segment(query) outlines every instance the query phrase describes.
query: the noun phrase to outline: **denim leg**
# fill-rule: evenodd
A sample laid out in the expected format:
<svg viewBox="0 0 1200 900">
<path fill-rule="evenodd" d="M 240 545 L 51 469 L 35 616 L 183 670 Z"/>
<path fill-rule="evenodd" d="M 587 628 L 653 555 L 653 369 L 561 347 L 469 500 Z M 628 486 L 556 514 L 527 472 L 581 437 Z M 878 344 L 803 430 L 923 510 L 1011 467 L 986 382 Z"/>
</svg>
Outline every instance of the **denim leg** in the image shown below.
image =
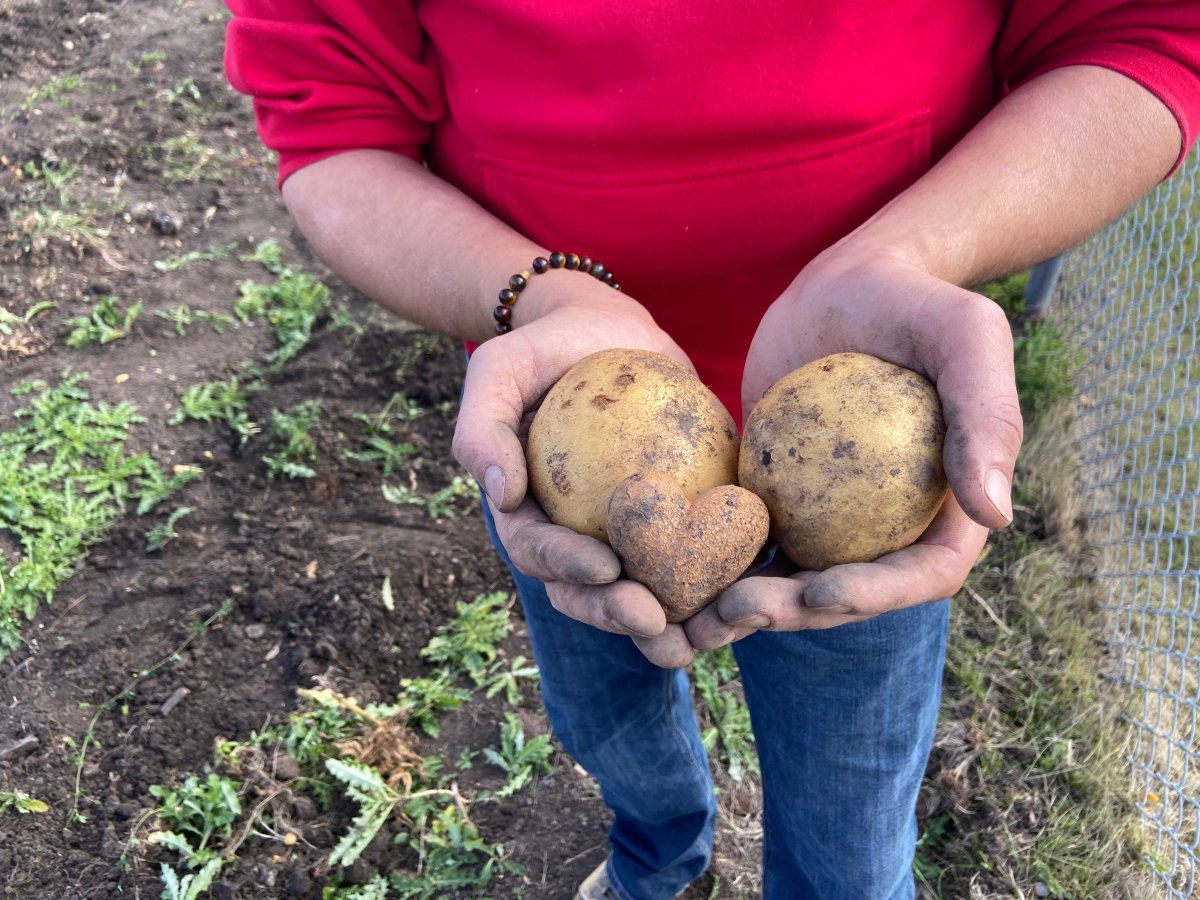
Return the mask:
<svg viewBox="0 0 1200 900">
<path fill-rule="evenodd" d="M 497 538 L 490 514 L 486 521 L 495 546 L 512 574 L 521 599 L 540 675 L 542 697 L 554 732 L 565 748 L 599 783 L 605 803 L 615 816 L 609 834 L 611 849 L 609 875 L 622 900 L 664 900 L 675 896 L 707 868 L 711 855 L 716 810 L 706 753 L 701 742 L 686 675 L 682 670 L 664 670 L 649 663 L 628 637 L 607 633 L 564 616 L 552 607 L 541 582 L 516 571 Z"/>
<path fill-rule="evenodd" d="M 950 602 L 942 600 L 824 631 L 784 633 L 759 632 L 734 645 L 762 765 L 764 804 L 764 900 L 905 900 L 915 895 L 911 868 L 916 838 L 915 806 L 936 726 Z"/>
</svg>

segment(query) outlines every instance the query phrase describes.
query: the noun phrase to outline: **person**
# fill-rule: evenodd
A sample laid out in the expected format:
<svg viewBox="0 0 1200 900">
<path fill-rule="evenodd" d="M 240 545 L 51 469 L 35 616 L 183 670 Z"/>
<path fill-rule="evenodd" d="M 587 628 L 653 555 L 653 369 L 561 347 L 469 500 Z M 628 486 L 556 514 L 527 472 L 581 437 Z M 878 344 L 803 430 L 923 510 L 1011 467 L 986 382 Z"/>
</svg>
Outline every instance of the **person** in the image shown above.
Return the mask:
<svg viewBox="0 0 1200 900">
<path fill-rule="evenodd" d="M 543 702 L 561 744 L 596 777 L 613 818 L 608 859 L 580 888 L 578 896 L 649 900 L 676 896 L 706 869 L 711 853 L 715 808 L 684 669 L 697 652 L 733 643 L 761 757 L 764 898 L 912 898 L 916 799 L 936 720 L 949 603 L 993 530 L 1011 521 L 1011 480 L 1023 433 L 1006 316 L 969 287 L 1055 255 L 1109 222 L 1179 165 L 1200 124 L 1200 5 L 1193 0 L 896 0 L 892 2 L 624 3 L 536 0 L 231 0 L 226 65 L 232 85 L 253 97 L 260 135 L 278 155 L 282 198 L 308 242 L 346 280 L 408 321 L 466 340 L 472 349 L 452 451 L 485 488 L 489 526 L 518 586 L 542 678 Z M 688 622 L 669 626 L 652 594 L 625 578 L 609 547 L 550 524 L 528 494 L 521 434 L 540 398 L 574 361 L 609 346 L 657 350 L 693 367 L 739 419 L 778 377 L 831 351 L 863 351 L 925 374 L 937 387 L 946 416 L 945 465 L 953 493 L 919 542 L 873 563 L 809 572 L 766 571 L 742 579 Z M 511 276 L 554 251 L 586 254 L 612 272 L 622 288 L 563 266 L 536 274 L 502 313 L 496 298 Z"/>
</svg>

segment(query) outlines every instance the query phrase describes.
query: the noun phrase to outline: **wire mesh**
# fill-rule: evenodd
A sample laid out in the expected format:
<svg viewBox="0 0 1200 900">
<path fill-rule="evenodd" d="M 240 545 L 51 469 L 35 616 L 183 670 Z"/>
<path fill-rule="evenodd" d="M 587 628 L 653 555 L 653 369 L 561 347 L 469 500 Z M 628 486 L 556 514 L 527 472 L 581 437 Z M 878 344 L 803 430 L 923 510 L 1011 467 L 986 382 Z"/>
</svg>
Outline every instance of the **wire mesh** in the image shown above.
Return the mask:
<svg viewBox="0 0 1200 900">
<path fill-rule="evenodd" d="M 1160 877 L 1166 897 L 1189 898 L 1200 895 L 1200 748 L 1197 744 L 1198 703 L 1200 699 L 1200 377 L 1200 153 L 1193 153 L 1178 172 L 1118 222 L 1067 256 L 1049 313 L 1075 351 L 1079 409 L 1082 502 L 1104 595 L 1111 666 L 1108 676 L 1125 688 L 1130 739 L 1125 753 L 1133 781 L 1132 795 L 1144 820 L 1146 857 Z"/>
</svg>

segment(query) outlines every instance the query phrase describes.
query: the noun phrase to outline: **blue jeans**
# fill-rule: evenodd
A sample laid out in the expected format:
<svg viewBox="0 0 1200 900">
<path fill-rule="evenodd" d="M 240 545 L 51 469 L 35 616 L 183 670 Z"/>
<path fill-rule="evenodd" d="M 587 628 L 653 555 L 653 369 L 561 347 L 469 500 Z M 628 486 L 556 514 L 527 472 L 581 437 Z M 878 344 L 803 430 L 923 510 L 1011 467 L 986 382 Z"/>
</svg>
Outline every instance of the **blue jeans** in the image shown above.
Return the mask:
<svg viewBox="0 0 1200 900">
<path fill-rule="evenodd" d="M 734 645 L 760 757 L 764 802 L 763 897 L 767 900 L 906 900 L 915 896 L 911 867 L 917 832 L 914 808 L 937 720 L 949 606 L 946 600 L 823 631 L 754 634 Z M 675 896 L 708 867 L 716 808 L 685 671 L 661 669 L 647 662 L 628 637 L 610 634 L 567 618 L 552 608 L 541 582 L 514 570 L 488 519 L 489 530 L 517 585 L 540 672 L 542 696 L 553 730 L 565 748 L 597 781 L 611 813 L 609 876 L 621 900 L 664 900 Z"/>
</svg>

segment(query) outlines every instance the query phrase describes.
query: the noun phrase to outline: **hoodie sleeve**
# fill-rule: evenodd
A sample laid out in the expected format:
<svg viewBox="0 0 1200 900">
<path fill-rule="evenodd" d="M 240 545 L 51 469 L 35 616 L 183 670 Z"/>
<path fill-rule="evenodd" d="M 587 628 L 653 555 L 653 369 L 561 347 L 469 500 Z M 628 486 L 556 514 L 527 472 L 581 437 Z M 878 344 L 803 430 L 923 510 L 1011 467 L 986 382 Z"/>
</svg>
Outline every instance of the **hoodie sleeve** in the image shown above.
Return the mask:
<svg viewBox="0 0 1200 900">
<path fill-rule="evenodd" d="M 366 148 L 383 149 L 420 159 L 434 124 L 445 115 L 445 101 L 441 78 L 411 4 L 392 0 L 226 0 L 233 17 L 228 27 L 224 66 L 233 88 L 252 97 L 257 125 L 262 141 L 279 155 L 279 184 L 294 172 L 311 163 L 346 150 Z"/>
<path fill-rule="evenodd" d="M 1052 69 L 1075 65 L 1095 65 L 1120 72 L 1154 93 L 1171 111 L 1180 125 L 1182 140 L 1177 166 L 1196 139 L 1200 123 L 1200 3 L 1195 0 L 1015 0 L 996 46 L 996 69 L 1006 91 Z"/>
</svg>

